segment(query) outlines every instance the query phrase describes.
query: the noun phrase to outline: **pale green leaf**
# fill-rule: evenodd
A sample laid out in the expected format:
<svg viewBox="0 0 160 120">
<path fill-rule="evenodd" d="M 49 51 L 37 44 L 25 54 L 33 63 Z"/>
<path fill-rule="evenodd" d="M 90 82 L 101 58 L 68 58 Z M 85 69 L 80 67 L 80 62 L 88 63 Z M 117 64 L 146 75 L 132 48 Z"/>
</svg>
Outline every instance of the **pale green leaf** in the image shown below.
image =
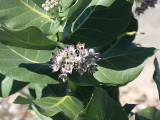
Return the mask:
<svg viewBox="0 0 160 120">
<path fill-rule="evenodd" d="M 53 16 L 45 11 L 40 7 L 35 4 L 32 0 L 0 0 L 0 24 L 4 27 L 16 30 L 18 30 L 26 28 L 30 26 L 35 26 L 39 28 L 43 33 L 48 35 L 49 34 L 53 34 L 57 33 L 60 27 L 60 23 L 52 18 Z"/>
<path fill-rule="evenodd" d="M 1 49 L 0 56 L 0 73 L 1 73 L 12 78 L 16 80 L 27 82 L 31 82 L 45 84 L 56 84 L 60 82 L 56 80 L 59 78 L 58 77 L 58 73 L 52 73 L 52 71 L 49 67 L 50 65 L 48 62 L 52 56 L 52 54 L 51 56 L 52 51 L 46 50 L 33 50 L 15 47 L 11 47 L 0 43 L 0 51 Z"/>
<path fill-rule="evenodd" d="M 107 51 L 103 53 L 100 57 L 103 58 L 97 64 L 99 65 L 98 70 L 94 75 L 94 76 L 99 82 L 108 84 L 119 85 L 117 84 L 121 85 L 125 84 L 133 80 L 138 77 L 141 72 L 146 64 L 148 60 L 148 58 L 155 54 L 156 50 L 157 51 L 155 48 L 151 48 L 137 47 L 130 43 L 129 41 L 125 40 L 121 39 L 123 40 L 118 41 L 114 46 Z"/>
<path fill-rule="evenodd" d="M 4 28 L 3 30 L 0 30 L 0 37 L 1 35 L 0 41 L 5 44 L 7 45 L 19 47 L 31 49 L 35 49 L 39 50 L 43 49 L 50 50 L 48 49 L 52 50 L 56 47 L 57 43 L 58 42 L 52 41 L 45 36 L 38 28 L 34 27 L 30 27 L 23 30 L 17 31 L 10 31 Z"/>
<path fill-rule="evenodd" d="M 17 97 L 15 101 L 14 102 L 14 103 L 19 104 L 29 104 L 33 103 L 33 104 L 40 113 L 46 116 L 52 116 L 56 115 L 56 114 L 61 112 L 62 113 L 66 116 L 72 120 L 77 116 L 77 114 L 83 110 L 83 106 L 81 102 L 76 98 L 72 96 L 58 97 L 47 97 L 36 100 L 31 101 L 31 100 L 25 98 L 18 96 L 20 97 Z M 23 101 L 24 99 L 24 103 Z"/>
</svg>

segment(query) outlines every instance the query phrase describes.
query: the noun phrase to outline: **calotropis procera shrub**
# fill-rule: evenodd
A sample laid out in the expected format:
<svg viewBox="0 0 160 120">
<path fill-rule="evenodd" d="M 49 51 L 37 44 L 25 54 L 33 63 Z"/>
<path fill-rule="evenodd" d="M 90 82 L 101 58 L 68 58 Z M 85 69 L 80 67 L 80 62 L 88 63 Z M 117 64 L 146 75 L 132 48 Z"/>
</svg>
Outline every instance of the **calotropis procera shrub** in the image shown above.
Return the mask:
<svg viewBox="0 0 160 120">
<path fill-rule="evenodd" d="M 149 57 L 153 56 L 158 49 L 152 48 L 139 47 L 132 43 L 137 32 L 138 27 L 138 23 L 132 12 L 132 7 L 134 0 L 0 0 L 0 57 L 0 96 L 7 97 L 12 94 L 19 91 L 23 88 L 27 86 L 29 94 L 25 96 L 18 96 L 14 103 L 21 104 L 29 104 L 31 105 L 30 109 L 34 111 L 39 119 L 44 120 L 128 120 L 128 116 L 135 105 L 131 104 L 126 104 L 123 108 L 120 104 L 118 97 L 118 88 L 132 81 L 138 77 L 146 64 Z M 144 11 L 148 7 L 153 7 L 157 1 L 151 0 L 136 0 L 137 6 L 136 12 L 138 15 Z M 157 112 L 157 119 L 159 110 L 152 108 L 148 108 L 137 113 L 136 114 L 136 120 L 142 119 L 145 117 L 152 120 L 151 116 L 154 114 L 153 110 Z M 160 80 L 159 69 L 157 59 L 155 59 L 155 69 L 154 78 L 159 89 L 159 78 Z M 144 4 L 146 6 L 144 10 Z"/>
</svg>

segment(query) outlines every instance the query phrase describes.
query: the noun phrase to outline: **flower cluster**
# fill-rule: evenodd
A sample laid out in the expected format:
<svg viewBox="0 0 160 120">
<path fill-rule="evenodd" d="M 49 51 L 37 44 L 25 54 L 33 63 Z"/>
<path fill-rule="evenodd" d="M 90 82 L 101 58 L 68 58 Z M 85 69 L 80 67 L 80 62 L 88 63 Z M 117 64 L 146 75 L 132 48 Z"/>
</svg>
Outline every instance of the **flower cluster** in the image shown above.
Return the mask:
<svg viewBox="0 0 160 120">
<path fill-rule="evenodd" d="M 42 4 L 42 8 L 44 8 L 44 10 L 48 12 L 49 11 L 54 8 L 54 7 L 59 5 L 60 4 L 59 0 L 46 0 L 46 2 Z"/>
<path fill-rule="evenodd" d="M 142 15 L 147 8 L 148 10 L 148 7 L 155 7 L 155 4 L 157 4 L 158 0 L 142 0 L 139 7 L 136 7 L 135 13 L 139 16 L 142 12 Z"/>
<path fill-rule="evenodd" d="M 51 60 L 53 64 L 53 65 L 50 66 L 51 69 L 53 69 L 53 72 L 56 72 L 60 70 L 61 73 L 58 78 L 63 80 L 63 82 L 67 81 L 67 73 L 72 74 L 73 69 L 74 70 L 78 72 L 79 72 L 82 76 L 84 72 L 89 72 L 94 75 L 95 71 L 98 71 L 97 66 L 95 63 L 100 60 L 100 53 L 96 53 L 94 49 L 85 49 L 85 44 L 78 43 L 75 49 L 74 45 L 68 46 L 66 46 L 63 50 L 61 49 L 55 53 L 54 52 L 52 53 L 53 57 L 52 56 Z"/>
</svg>

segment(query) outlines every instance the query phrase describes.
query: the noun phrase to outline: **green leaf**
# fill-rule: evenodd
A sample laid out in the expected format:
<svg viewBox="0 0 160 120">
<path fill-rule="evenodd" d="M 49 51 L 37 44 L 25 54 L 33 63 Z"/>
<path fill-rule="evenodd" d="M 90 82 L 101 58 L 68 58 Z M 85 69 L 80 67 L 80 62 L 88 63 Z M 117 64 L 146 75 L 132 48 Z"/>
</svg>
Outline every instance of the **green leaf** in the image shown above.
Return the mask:
<svg viewBox="0 0 160 120">
<path fill-rule="evenodd" d="M 110 97 L 109 96 L 102 88 L 96 88 L 90 101 L 88 105 L 85 109 L 85 110 L 80 113 L 79 114 L 76 118 L 75 120 L 129 120 L 126 113 L 121 106 Z"/>
<path fill-rule="evenodd" d="M 82 5 L 82 8 L 85 6 L 85 9 L 82 9 L 84 11 L 80 14 L 80 15 L 76 12 L 79 16 L 78 17 L 71 26 L 66 27 L 66 32 L 65 36 L 70 39 L 63 42 L 69 42 L 73 44 L 74 43 L 75 44 L 79 42 L 84 43 L 86 43 L 86 47 L 93 47 L 109 44 L 115 40 L 127 27 L 129 25 L 130 19 L 132 15 L 131 8 L 132 10 L 132 3 L 125 0 L 91 0 L 87 2 L 89 3 L 84 4 L 76 5 L 78 6 L 74 9 Z M 78 4 L 79 1 L 77 1 L 77 4 Z"/>
<path fill-rule="evenodd" d="M 53 19 L 51 15 L 38 6 L 31 0 L 0 0 L 0 24 L 4 27 L 16 30 L 18 30 L 26 28 L 30 26 L 35 26 L 39 28 L 43 33 L 47 35 L 52 34 L 53 34 L 57 33 L 60 27 L 60 25 L 58 21 L 54 20 Z"/>
<path fill-rule="evenodd" d="M 21 96 L 18 96 L 14 101 L 15 104 L 32 104 L 32 101 L 29 99 L 25 98 Z"/>
<path fill-rule="evenodd" d="M 88 73 L 84 73 L 81 77 L 80 73 L 73 71 L 74 72 L 70 75 L 68 75 L 69 79 L 74 83 L 79 84 L 77 85 L 88 86 L 97 86 L 101 84 L 101 83 L 97 81 L 94 77 L 94 76 L 87 72 Z"/>
<path fill-rule="evenodd" d="M 5 78 L 5 76 L 1 74 L 0 75 L 0 96 L 2 96 L 2 91 L 1 88 L 2 90 L 1 85 L 2 82 Z"/>
<path fill-rule="evenodd" d="M 51 52 L 53 51 L 41 50 L 33 50 L 15 47 L 9 47 L 11 46 L 3 45 L 1 42 L 0 44 L 0 51 L 1 49 L 0 56 L 0 73 L 1 73 L 13 79 L 25 82 L 29 82 L 45 84 L 55 84 L 59 83 L 57 79 L 58 79 L 58 73 L 52 73 L 52 70 L 49 68 L 50 64 L 46 62 L 50 61 L 51 55 L 52 57 Z"/>
<path fill-rule="evenodd" d="M 68 88 L 66 87 L 68 87 L 67 83 L 62 83 L 58 84 L 50 84 L 45 87 L 42 92 L 42 97 L 61 97 L 66 95 L 67 93 Z"/>
<path fill-rule="evenodd" d="M 23 99 L 26 101 L 22 103 L 25 104 L 29 103 L 29 104 L 33 103 L 37 110 L 42 114 L 46 116 L 53 116 L 60 112 L 61 112 L 66 116 L 72 120 L 73 120 L 80 111 L 82 111 L 83 107 L 82 108 L 82 103 L 76 98 L 71 96 L 59 97 L 50 97 L 42 98 L 38 100 L 34 100 L 31 102 L 29 101 L 32 101 L 25 98 L 23 98 L 19 96 L 19 98 L 18 96 L 14 103 L 19 104 L 21 104 Z"/>
<path fill-rule="evenodd" d="M 73 5 L 73 7 L 72 5 L 69 11 L 66 20 L 67 18 L 67 22 L 66 25 L 67 26 L 73 23 L 83 11 L 89 4 L 91 1 L 92 0 L 76 0 L 76 1 Z"/>
<path fill-rule="evenodd" d="M 158 51 L 154 48 L 149 48 L 137 47 L 130 43 L 129 41 L 125 40 L 121 39 L 123 40 L 120 40 L 111 48 L 107 51 L 100 55 L 102 56 L 99 57 L 103 58 L 96 64 L 100 65 L 98 66 L 98 70 L 94 75 L 95 79 L 96 79 L 100 82 L 105 84 L 116 85 L 123 85 L 133 80 L 138 77 L 141 72 L 146 64 L 148 58 L 155 54 L 156 51 Z"/>
<path fill-rule="evenodd" d="M 0 30 L 0 37 L 1 35 L 0 41 L 4 44 L 12 46 L 20 47 L 24 48 L 33 49 L 42 50 L 40 49 L 52 50 L 56 47 L 57 43 L 54 41 L 49 40 L 38 28 L 34 27 L 30 27 L 23 30 L 17 31 L 11 31 L 4 28 L 3 30 Z"/>
<path fill-rule="evenodd" d="M 134 109 L 134 107 L 138 104 L 125 104 L 123 107 L 129 116 L 130 112 L 131 114 L 132 109 Z"/>
<path fill-rule="evenodd" d="M 70 8 L 68 7 L 72 7 L 71 6 L 74 2 L 76 0 L 61 0 L 62 2 L 62 8 L 61 12 L 63 12 L 68 9 Z"/>
<path fill-rule="evenodd" d="M 13 83 L 13 79 L 8 77 L 6 77 L 2 82 L 1 86 L 3 87 L 1 87 L 2 91 L 2 96 L 4 97 L 8 97 L 12 88 Z"/>
<path fill-rule="evenodd" d="M 35 113 L 36 113 L 36 117 L 40 120 L 54 120 L 52 118 L 48 117 L 45 116 L 39 113 L 37 109 L 36 109 L 34 105 L 32 105 L 32 108 Z"/>
<path fill-rule="evenodd" d="M 40 99 L 42 97 L 42 93 L 43 89 L 48 85 L 42 84 L 35 84 L 35 89 L 36 95 L 36 99 Z"/>
<path fill-rule="evenodd" d="M 159 110 L 154 107 L 149 107 L 147 108 L 146 108 L 142 110 L 137 112 L 135 116 L 135 120 L 159 120 L 160 118 L 160 110 Z"/>
<path fill-rule="evenodd" d="M 4 79 L 0 79 L 0 93 L 3 93 L 1 94 L 0 95 L 1 97 L 5 98 L 19 91 L 27 85 L 29 83 L 23 82 L 19 82 L 21 81 L 14 80 L 11 78 L 3 76 L 2 78 Z"/>
<path fill-rule="evenodd" d="M 154 63 L 155 69 L 154 73 L 153 78 L 157 86 L 159 93 L 159 100 L 160 98 L 160 71 L 159 64 L 157 58 L 155 58 Z"/>
</svg>

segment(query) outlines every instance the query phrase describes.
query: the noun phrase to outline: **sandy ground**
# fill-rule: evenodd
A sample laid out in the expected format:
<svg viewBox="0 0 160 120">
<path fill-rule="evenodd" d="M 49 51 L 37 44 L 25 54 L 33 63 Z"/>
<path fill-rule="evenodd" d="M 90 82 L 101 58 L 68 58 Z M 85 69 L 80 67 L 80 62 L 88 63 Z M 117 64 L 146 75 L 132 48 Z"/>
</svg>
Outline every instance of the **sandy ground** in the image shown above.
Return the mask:
<svg viewBox="0 0 160 120">
<path fill-rule="evenodd" d="M 141 74 L 137 79 L 125 86 L 120 88 L 120 100 L 123 106 L 125 103 L 129 103 L 138 104 L 133 111 L 136 111 L 145 108 L 149 106 L 154 106 L 160 109 L 160 103 L 158 95 L 158 93 L 156 85 L 153 80 L 152 75 L 153 77 L 154 68 L 153 61 L 155 56 L 150 59 L 149 60 L 145 68 Z M 154 47 L 160 49 L 160 4 L 156 5 L 156 8 L 147 10 L 144 14 L 140 16 L 136 16 L 139 22 L 139 32 L 143 32 L 146 34 L 142 35 L 138 35 L 135 40 L 136 43 L 140 43 L 143 47 Z M 157 52 L 156 57 L 158 58 L 159 64 L 160 62 L 160 52 Z"/>
<path fill-rule="evenodd" d="M 125 86 L 120 88 L 120 100 L 122 104 L 123 105 L 127 103 L 131 103 L 138 104 L 134 110 L 132 111 L 138 111 L 136 110 L 142 109 L 148 106 L 154 106 L 160 109 L 160 104 L 158 96 L 158 92 L 155 84 L 152 78 L 154 67 L 153 63 L 154 57 L 152 57 L 149 61 L 147 65 L 140 76 L 137 79 Z M 160 3 L 158 6 L 157 4 L 155 9 L 150 9 L 145 12 L 145 14 L 138 17 L 137 18 L 139 21 L 139 32 L 145 32 L 145 35 L 138 35 L 136 38 L 135 42 L 140 44 L 145 47 L 155 47 L 160 49 Z M 12 104 L 13 101 L 17 95 L 12 95 L 12 96 L 6 99 L 1 99 L 0 97 L 0 120 L 36 120 L 32 113 L 26 112 L 27 108 L 26 106 L 23 106 Z M 160 52 L 155 55 L 157 56 L 159 61 L 160 61 Z M 129 119 L 135 119 L 133 118 L 135 117 L 131 118 Z"/>
</svg>

